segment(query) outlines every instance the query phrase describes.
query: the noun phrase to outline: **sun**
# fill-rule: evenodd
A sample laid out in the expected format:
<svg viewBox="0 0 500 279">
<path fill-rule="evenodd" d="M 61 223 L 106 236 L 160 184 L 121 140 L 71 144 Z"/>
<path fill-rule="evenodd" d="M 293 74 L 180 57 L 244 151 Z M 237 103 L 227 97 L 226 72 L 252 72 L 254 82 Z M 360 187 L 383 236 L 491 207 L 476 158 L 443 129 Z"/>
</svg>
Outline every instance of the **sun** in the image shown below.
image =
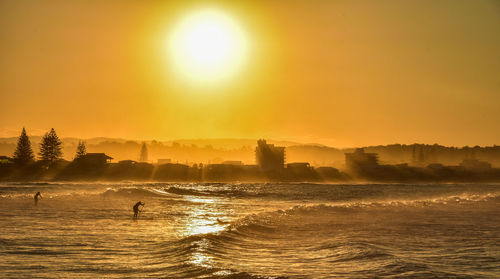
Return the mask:
<svg viewBox="0 0 500 279">
<path fill-rule="evenodd" d="M 220 11 L 211 9 L 209 10 L 202 10 L 191 14 L 182 20 L 173 31 L 168 41 L 169 56 L 171 64 L 175 66 L 175 70 L 185 77 L 192 81 L 207 83 L 208 82 L 217 82 L 228 78 L 235 75 L 244 63 L 248 54 L 248 43 L 244 32 L 234 19 Z"/>
</svg>

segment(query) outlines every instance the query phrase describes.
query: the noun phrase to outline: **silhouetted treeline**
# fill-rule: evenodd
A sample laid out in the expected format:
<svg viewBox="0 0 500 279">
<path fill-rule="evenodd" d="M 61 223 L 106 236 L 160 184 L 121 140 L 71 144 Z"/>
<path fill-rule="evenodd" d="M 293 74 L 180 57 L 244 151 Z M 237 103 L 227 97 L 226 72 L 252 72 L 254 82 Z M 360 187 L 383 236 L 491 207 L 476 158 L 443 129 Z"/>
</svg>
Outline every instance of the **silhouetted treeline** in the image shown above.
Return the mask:
<svg viewBox="0 0 500 279">
<path fill-rule="evenodd" d="M 0 180 L 147 180 L 170 181 L 341 181 L 359 180 L 380 181 L 500 181 L 500 170 L 490 163 L 497 162 L 500 152 L 500 146 L 489 147 L 457 148 L 434 145 L 395 145 L 370 147 L 357 149 L 354 153 L 351 149 L 342 150 L 323 146 L 311 145 L 281 147 L 259 139 L 257 149 L 246 146 L 239 149 L 217 149 L 210 146 L 199 147 L 193 144 L 189 146 L 174 142 L 167 144 L 155 141 L 140 144 L 132 141 L 113 142 L 101 141 L 92 145 L 82 141 L 75 141 L 70 152 L 73 157 L 71 161 L 63 159 L 63 143 L 52 128 L 34 147 L 38 146 L 38 157 L 35 157 L 30 138 L 23 127 L 11 157 L 0 155 Z M 125 149 L 130 149 L 129 158 L 137 157 L 139 161 L 127 159 L 112 163 L 113 158 L 107 154 Z M 150 154 L 162 155 L 167 152 L 164 159 L 157 164 L 152 164 L 148 161 Z M 257 165 L 243 163 L 242 158 L 237 156 L 250 156 L 257 161 Z M 226 156 L 210 160 L 206 164 L 189 162 L 202 162 L 204 158 L 215 154 Z M 87 149 L 99 149 L 104 148 L 107 153 L 87 153 Z M 178 163 L 174 158 L 186 156 L 186 163 Z M 336 163 L 344 166 L 342 171 L 334 167 Z M 285 163 L 285 157 L 290 161 L 303 161 L 295 163 Z M 452 165 L 442 164 L 446 161 L 456 163 Z"/>
<path fill-rule="evenodd" d="M 200 162 L 207 164 L 215 164 L 230 160 L 237 160 L 249 164 L 255 163 L 255 156 L 254 149 L 257 141 L 243 140 L 219 140 L 223 142 L 228 142 L 228 147 L 224 148 L 222 144 L 210 145 L 203 143 L 215 143 L 217 140 L 184 140 L 182 141 L 167 142 L 151 141 L 146 143 L 149 162 L 154 162 L 158 159 L 168 158 L 173 162 L 185 164 Z M 423 153 L 423 160 L 419 163 L 421 167 L 427 164 L 436 163 L 447 165 L 458 165 L 463 159 L 472 158 L 490 162 L 494 167 L 500 167 L 500 146 L 476 147 L 448 147 L 440 145 L 428 145 L 418 144 L 406 145 L 394 144 L 382 146 L 371 146 L 365 147 L 366 152 L 378 153 L 381 162 L 387 164 L 415 163 L 414 152 Z M 344 168 L 344 153 L 354 149 L 341 149 L 318 145 L 295 145 L 287 141 L 287 162 L 309 162 L 314 166 L 333 166 L 337 168 Z M 117 161 L 124 160 L 139 160 L 142 142 L 103 138 L 86 139 L 87 152 L 100 152 L 108 154 Z M 75 138 L 66 138 L 61 140 L 64 159 L 72 161 L 76 149 L 80 140 Z M 0 155 L 13 156 L 18 138 L 1 138 L 0 143 Z M 33 145 L 33 152 L 38 153 L 41 137 L 29 137 Z"/>
<path fill-rule="evenodd" d="M 376 166 L 350 170 L 348 175 L 354 180 L 389 182 L 500 182 L 500 169 L 496 168 L 489 168 L 479 169 L 469 168 L 462 166 L 447 166 L 440 164 L 430 164 L 424 167 L 409 166 L 408 164 L 400 164 L 396 165 L 376 165 Z"/>
<path fill-rule="evenodd" d="M 423 155 L 423 159 L 422 163 L 425 165 L 436 163 L 447 165 L 458 165 L 465 159 L 476 159 L 489 162 L 496 167 L 500 167 L 500 146 L 495 145 L 483 147 L 477 146 L 471 147 L 467 146 L 463 147 L 448 147 L 436 144 L 433 145 L 417 144 L 407 145 L 395 144 L 391 145 L 366 147 L 365 150 L 368 152 L 378 153 L 381 162 L 388 163 L 401 163 L 412 162 L 420 158 L 414 158 L 414 152 L 417 157 L 421 154 Z"/>
<path fill-rule="evenodd" d="M 448 147 L 436 144 L 432 145 L 418 144 L 404 145 L 396 144 L 390 145 L 370 146 L 363 148 L 368 152 L 377 153 L 381 162 L 387 164 L 399 164 L 406 163 L 423 166 L 434 163 L 446 165 L 459 165 L 462 160 L 469 158 L 473 158 L 491 163 L 495 167 L 500 167 L 500 146 L 495 145 L 493 146 L 481 147 L 477 146 L 473 147 Z M 309 162 L 313 165 L 319 166 L 332 165 L 339 168 L 343 168 L 345 159 L 344 154 L 347 152 L 352 152 L 355 148 L 339 149 L 325 146 L 307 145 L 302 145 L 298 146 L 291 146 L 287 147 L 287 158 L 291 161 L 302 161 Z M 419 160 L 413 155 L 419 155 L 422 154 L 423 160 Z"/>
<path fill-rule="evenodd" d="M 270 176 L 256 165 L 240 165 L 218 164 L 204 165 L 200 164 L 188 165 L 173 163 L 159 165 L 130 161 L 98 164 L 75 160 L 71 162 L 60 160 L 47 167 L 41 160 L 22 166 L 0 163 L 0 181 L 26 181 L 45 180 L 68 181 L 121 181 L 125 180 L 148 181 L 282 181 L 344 182 L 351 181 L 411 182 L 500 182 L 500 169 L 495 168 L 483 169 L 470 169 L 460 166 L 446 166 L 435 163 L 425 167 L 413 167 L 405 164 L 397 165 L 380 165 L 359 170 L 352 170 L 344 172 L 332 167 L 287 166 L 277 175 Z"/>
</svg>

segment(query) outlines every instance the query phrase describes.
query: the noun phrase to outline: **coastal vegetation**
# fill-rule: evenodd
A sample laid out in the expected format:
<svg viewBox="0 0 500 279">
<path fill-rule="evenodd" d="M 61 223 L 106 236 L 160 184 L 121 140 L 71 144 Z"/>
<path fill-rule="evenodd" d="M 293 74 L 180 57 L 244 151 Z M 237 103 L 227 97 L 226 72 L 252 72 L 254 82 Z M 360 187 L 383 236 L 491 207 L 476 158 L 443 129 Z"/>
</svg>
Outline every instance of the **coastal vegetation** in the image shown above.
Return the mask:
<svg viewBox="0 0 500 279">
<path fill-rule="evenodd" d="M 10 156 L 1 156 L 0 167 L 0 180 L 9 181 L 42 180 L 96 180 L 115 181 L 119 180 L 192 181 L 291 181 L 336 182 L 359 181 L 390 182 L 443 182 L 500 181 L 499 157 L 500 147 L 446 147 L 439 145 L 422 145 L 424 144 L 373 146 L 364 148 L 368 155 L 375 154 L 376 159 L 369 164 L 350 165 L 343 161 L 355 150 L 351 148 L 340 149 L 319 145 L 301 145 L 288 142 L 282 147 L 272 147 L 282 150 L 282 160 L 278 159 L 278 165 L 269 167 L 268 163 L 276 158 L 257 159 L 255 146 L 246 145 L 227 149 L 210 145 L 201 146 L 176 142 L 170 144 L 154 141 L 139 143 L 131 141 L 102 141 L 97 143 L 91 139 L 90 154 L 88 145 L 85 141 L 79 140 L 65 146 L 64 139 L 60 140 L 53 128 L 42 137 L 38 145 L 38 157 L 35 157 L 31 141 L 24 127 Z M 69 148 L 74 150 L 68 154 L 63 153 Z M 0 142 L 0 146 L 10 143 Z"/>
</svg>

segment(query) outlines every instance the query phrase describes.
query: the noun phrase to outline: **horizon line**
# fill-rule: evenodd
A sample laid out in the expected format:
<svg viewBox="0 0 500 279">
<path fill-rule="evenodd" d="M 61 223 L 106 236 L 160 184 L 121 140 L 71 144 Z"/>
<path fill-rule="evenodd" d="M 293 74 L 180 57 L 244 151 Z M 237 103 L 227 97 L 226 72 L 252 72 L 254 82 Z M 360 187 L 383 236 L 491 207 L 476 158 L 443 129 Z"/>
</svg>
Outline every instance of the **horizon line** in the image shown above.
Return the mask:
<svg viewBox="0 0 500 279">
<path fill-rule="evenodd" d="M 437 143 L 424 143 L 420 142 L 406 143 L 397 143 L 399 142 L 380 144 L 359 145 L 343 146 L 336 146 L 313 142 L 301 142 L 293 140 L 266 138 L 258 137 L 260 138 L 225 138 L 221 137 L 207 138 L 181 138 L 164 140 L 152 139 L 131 139 L 119 137 L 93 136 L 95 137 L 82 138 L 74 136 L 61 137 L 61 140 L 66 139 L 72 139 L 85 141 L 90 140 L 102 139 L 109 140 L 113 140 L 130 141 L 139 143 L 143 142 L 150 143 L 154 141 L 162 143 L 168 142 L 185 141 L 206 141 L 210 140 L 215 141 L 220 140 L 249 141 L 253 141 L 257 142 L 258 139 L 264 139 L 267 141 L 288 143 L 287 147 L 290 146 L 315 146 L 338 149 L 345 149 L 366 148 L 382 146 L 399 145 L 407 146 L 416 145 L 424 145 L 431 146 L 435 145 L 452 148 L 473 148 L 478 147 L 483 148 L 500 146 L 496 144 L 482 145 L 477 144 L 475 145 L 448 145 Z M 18 136 L 1 136 L 0 140 L 5 139 L 12 139 L 20 137 Z M 30 137 L 43 137 L 43 135 L 27 135 Z"/>
</svg>

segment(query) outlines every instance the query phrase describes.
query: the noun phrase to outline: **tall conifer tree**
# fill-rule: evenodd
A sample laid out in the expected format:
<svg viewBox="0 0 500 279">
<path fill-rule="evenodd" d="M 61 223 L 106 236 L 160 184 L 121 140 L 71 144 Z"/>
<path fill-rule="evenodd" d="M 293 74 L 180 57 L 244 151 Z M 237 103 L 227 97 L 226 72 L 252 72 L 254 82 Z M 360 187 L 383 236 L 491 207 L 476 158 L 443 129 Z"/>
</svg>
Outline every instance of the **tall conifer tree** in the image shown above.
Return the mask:
<svg viewBox="0 0 500 279">
<path fill-rule="evenodd" d="M 27 136 L 25 128 L 23 127 L 21 134 L 18 140 L 17 146 L 15 151 L 13 157 L 14 162 L 20 165 L 25 165 L 29 163 L 34 161 L 34 154 L 32 150 L 30 141 L 28 136 Z"/>
<path fill-rule="evenodd" d="M 85 142 L 83 141 L 79 141 L 77 148 L 75 159 L 81 158 L 83 156 L 87 154 L 86 149 Z"/>
<path fill-rule="evenodd" d="M 50 132 L 45 134 L 40 145 L 40 150 L 39 155 L 41 159 L 42 160 L 50 164 L 59 159 L 62 157 L 61 142 L 56 134 L 55 130 L 52 128 Z"/>
</svg>

